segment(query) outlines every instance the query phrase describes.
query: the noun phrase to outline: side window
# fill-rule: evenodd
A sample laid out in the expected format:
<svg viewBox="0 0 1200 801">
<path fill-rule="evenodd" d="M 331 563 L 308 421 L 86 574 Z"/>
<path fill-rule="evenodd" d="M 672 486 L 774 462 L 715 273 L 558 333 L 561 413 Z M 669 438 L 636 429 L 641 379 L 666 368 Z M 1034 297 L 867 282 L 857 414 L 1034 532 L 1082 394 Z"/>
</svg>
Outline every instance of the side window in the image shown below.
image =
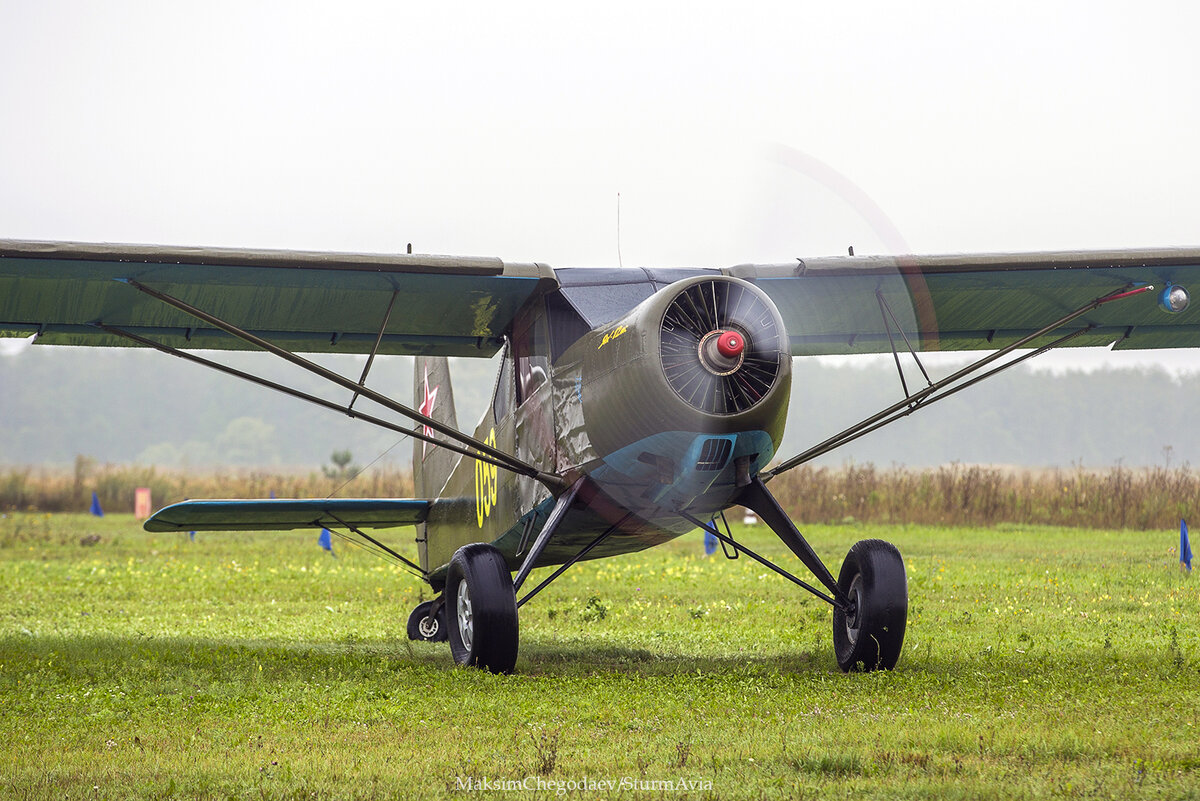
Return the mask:
<svg viewBox="0 0 1200 801">
<path fill-rule="evenodd" d="M 505 346 L 493 399 L 493 414 L 498 425 L 508 414 L 511 407 L 511 399 L 513 391 L 513 368 L 512 345 L 509 341 Z"/>
<path fill-rule="evenodd" d="M 591 330 L 582 317 L 560 292 L 554 292 L 546 297 L 547 318 L 549 325 L 551 352 L 551 361 L 557 363 L 562 354 L 573 344 Z"/>
<path fill-rule="evenodd" d="M 520 405 L 535 392 L 541 385 L 547 381 L 549 364 L 544 315 L 535 312 L 518 319 L 514 334 L 513 343 L 517 376 L 517 401 Z"/>
</svg>

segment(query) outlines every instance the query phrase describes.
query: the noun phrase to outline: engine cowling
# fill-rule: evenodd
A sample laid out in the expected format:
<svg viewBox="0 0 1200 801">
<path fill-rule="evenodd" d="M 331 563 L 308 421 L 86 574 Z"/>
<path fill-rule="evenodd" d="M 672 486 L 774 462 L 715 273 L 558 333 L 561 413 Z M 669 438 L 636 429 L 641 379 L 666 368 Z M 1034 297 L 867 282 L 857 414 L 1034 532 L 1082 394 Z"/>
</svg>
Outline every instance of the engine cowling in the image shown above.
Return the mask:
<svg viewBox="0 0 1200 801">
<path fill-rule="evenodd" d="M 791 384 L 791 359 L 787 336 L 779 313 L 765 293 L 741 279 L 718 275 L 688 278 L 661 289 L 615 323 L 594 332 L 582 342 L 581 401 L 591 443 L 598 455 L 614 452 L 644 438 L 675 431 L 717 434 L 766 431 L 776 448 L 782 438 Z"/>
</svg>

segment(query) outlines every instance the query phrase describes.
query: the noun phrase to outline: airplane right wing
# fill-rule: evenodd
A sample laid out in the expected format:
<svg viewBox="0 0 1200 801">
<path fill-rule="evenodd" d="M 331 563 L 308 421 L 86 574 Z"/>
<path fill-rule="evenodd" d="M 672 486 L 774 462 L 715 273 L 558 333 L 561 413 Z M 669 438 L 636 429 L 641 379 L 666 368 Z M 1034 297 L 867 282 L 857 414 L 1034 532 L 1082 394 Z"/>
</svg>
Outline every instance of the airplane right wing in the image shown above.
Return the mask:
<svg viewBox="0 0 1200 801">
<path fill-rule="evenodd" d="M 1156 290 L 1098 306 L 1057 332 L 1029 343 L 1036 348 L 1063 334 L 1082 330 L 1069 346 L 1110 346 L 1120 349 L 1200 347 L 1200 303 L 1175 314 L 1160 309 L 1161 294 L 1171 286 L 1200 291 L 1200 248 L 1095 252 L 1089 251 L 927 256 L 853 256 L 806 259 L 783 265 L 741 265 L 725 272 L 754 282 L 775 301 L 788 331 L 793 355 L 875 353 L 906 349 L 905 337 L 915 351 L 950 351 L 997 349 L 1015 342 L 1106 295 L 1153 284 Z"/>
</svg>

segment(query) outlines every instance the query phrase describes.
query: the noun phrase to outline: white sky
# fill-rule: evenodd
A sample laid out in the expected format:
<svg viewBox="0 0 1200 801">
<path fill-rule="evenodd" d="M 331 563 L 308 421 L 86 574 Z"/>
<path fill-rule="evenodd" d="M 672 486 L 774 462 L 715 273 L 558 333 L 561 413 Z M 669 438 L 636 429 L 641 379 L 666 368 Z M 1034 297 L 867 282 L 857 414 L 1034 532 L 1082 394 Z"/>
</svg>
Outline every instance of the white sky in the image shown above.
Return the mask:
<svg viewBox="0 0 1200 801">
<path fill-rule="evenodd" d="M 771 157 L 777 145 L 802 152 L 843 174 L 878 205 L 915 253 L 1200 245 L 1200 90 L 1200 4 L 1145 2 L 873 3 L 632 3 L 76 2 L 0 2 L 0 237 L 332 250 L 437 252 L 543 261 L 557 267 L 617 264 L 617 194 L 621 196 L 621 259 L 626 266 L 721 265 L 884 248 L 872 225 L 822 182 Z"/>
</svg>

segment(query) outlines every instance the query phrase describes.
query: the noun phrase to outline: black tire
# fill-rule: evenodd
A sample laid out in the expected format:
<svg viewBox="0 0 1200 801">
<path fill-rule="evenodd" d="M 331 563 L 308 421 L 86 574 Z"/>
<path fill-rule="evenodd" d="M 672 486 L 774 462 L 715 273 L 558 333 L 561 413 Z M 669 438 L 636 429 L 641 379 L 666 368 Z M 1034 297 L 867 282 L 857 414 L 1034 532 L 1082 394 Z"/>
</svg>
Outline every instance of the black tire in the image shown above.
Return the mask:
<svg viewBox="0 0 1200 801">
<path fill-rule="evenodd" d="M 445 595 L 450 646 L 454 659 L 459 665 L 478 667 L 496 673 L 511 673 L 515 665 L 519 640 L 518 614 L 511 575 L 503 555 L 492 545 L 477 543 L 464 546 L 456 552 L 449 565 Z"/>
<path fill-rule="evenodd" d="M 411 641 L 444 642 L 448 640 L 448 630 L 445 604 L 442 604 L 436 616 L 430 616 L 430 611 L 435 601 L 428 601 L 418 605 L 409 616 L 407 624 L 407 636 Z"/>
<path fill-rule="evenodd" d="M 852 616 L 835 607 L 833 618 L 833 636 L 837 663 L 844 672 L 893 669 L 901 654 L 907 618 L 908 597 L 906 575 L 902 558 L 895 545 L 879 540 L 862 540 L 852 546 L 841 568 L 837 584 L 854 604 Z"/>
</svg>

